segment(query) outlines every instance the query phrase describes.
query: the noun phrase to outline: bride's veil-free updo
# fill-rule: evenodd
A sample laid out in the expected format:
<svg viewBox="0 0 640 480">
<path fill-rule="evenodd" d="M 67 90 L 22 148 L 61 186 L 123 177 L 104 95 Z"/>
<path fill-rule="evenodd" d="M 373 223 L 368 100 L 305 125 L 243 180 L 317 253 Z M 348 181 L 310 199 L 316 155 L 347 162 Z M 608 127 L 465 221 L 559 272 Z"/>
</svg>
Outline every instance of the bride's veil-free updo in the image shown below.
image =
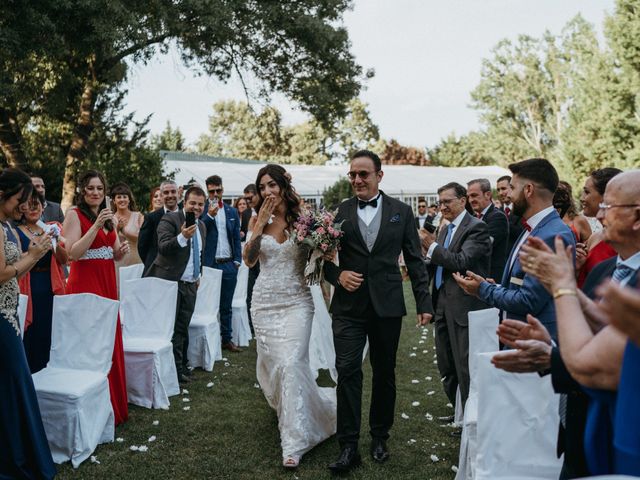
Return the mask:
<svg viewBox="0 0 640 480">
<path fill-rule="evenodd" d="M 289 228 L 293 228 L 293 225 L 300 215 L 300 208 L 301 200 L 291 183 L 291 176 L 283 167 L 273 164 L 268 164 L 259 170 L 255 184 L 259 199 L 254 211 L 259 212 L 264 200 L 260 191 L 260 182 L 263 176 L 268 175 L 277 183 L 280 188 L 280 194 L 285 203 L 286 208 L 285 215 L 285 219 Z"/>
</svg>

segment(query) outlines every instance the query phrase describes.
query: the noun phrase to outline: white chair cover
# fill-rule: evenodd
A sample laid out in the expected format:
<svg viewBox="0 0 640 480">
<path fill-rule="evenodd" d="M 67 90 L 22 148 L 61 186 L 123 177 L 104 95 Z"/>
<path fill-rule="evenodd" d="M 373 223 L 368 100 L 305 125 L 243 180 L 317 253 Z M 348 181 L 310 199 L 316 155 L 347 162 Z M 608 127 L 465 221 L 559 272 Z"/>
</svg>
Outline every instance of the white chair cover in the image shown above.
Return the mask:
<svg viewBox="0 0 640 480">
<path fill-rule="evenodd" d="M 122 292 L 121 308 L 127 320 L 123 328 L 123 337 L 127 383 L 127 392 L 130 403 L 148 408 L 169 409 L 169 397 L 180 393 L 171 341 L 175 320 L 178 290 L 177 282 L 149 277 L 127 281 Z"/>
<path fill-rule="evenodd" d="M 70 460 L 76 468 L 92 454 L 98 444 L 113 441 L 115 427 L 107 377 L 110 370 L 114 346 L 119 302 L 91 294 L 73 294 L 54 297 L 52 321 L 52 336 L 50 358 L 46 368 L 33 375 L 33 380 L 48 441 L 54 461 L 60 463 Z"/>
<path fill-rule="evenodd" d="M 126 288 L 126 282 L 129 280 L 141 278 L 143 274 L 144 268 L 144 264 L 141 263 L 128 266 L 119 267 L 118 272 L 118 281 L 119 297 L 122 298 L 123 288 Z M 123 312 L 121 310 L 120 315 L 120 321 L 123 326 L 125 322 Z"/>
<path fill-rule="evenodd" d="M 18 307 L 17 312 L 18 310 L 18 317 L 20 329 L 21 337 L 24 338 L 24 330 L 26 319 L 27 310 L 28 302 L 28 296 L 23 294 L 19 294 Z"/>
<path fill-rule="evenodd" d="M 222 270 L 207 267 L 203 267 L 203 272 L 197 294 L 196 304 L 189 328 L 189 336 L 188 359 L 191 367 L 200 367 L 208 372 L 213 370 L 214 360 L 222 360 L 219 315 L 219 309 L 222 279 Z"/>
<path fill-rule="evenodd" d="M 499 342 L 496 332 L 499 321 L 499 309 L 492 308 L 477 311 L 473 311 L 468 314 L 470 389 L 464 412 L 458 467 L 458 471 L 456 475 L 456 480 L 471 479 L 475 478 L 477 443 L 478 391 L 477 365 L 479 353 L 496 351 L 499 347 Z"/>
<path fill-rule="evenodd" d="M 332 321 L 328 311 L 320 285 L 312 285 L 310 288 L 313 299 L 314 307 L 314 316 L 313 320 L 309 346 L 309 358 L 312 371 L 317 372 L 321 369 L 328 369 L 333 382 L 337 382 L 337 371 L 335 367 L 335 350 L 333 342 Z"/>
<path fill-rule="evenodd" d="M 519 374 L 506 372 L 494 367 L 490 361 L 495 352 L 477 354 L 477 376 L 478 402 L 476 480 L 495 480 L 504 479 L 514 480 L 553 479 L 558 478 L 563 460 L 556 458 L 556 446 L 559 418 L 558 412 L 559 396 L 554 394 L 549 375 L 542 377 L 536 373 Z"/>
<path fill-rule="evenodd" d="M 238 270 L 237 282 L 232 302 L 232 340 L 236 345 L 246 347 L 252 338 L 249 321 L 248 311 L 246 301 L 248 285 L 248 279 L 249 269 L 243 262 Z"/>
</svg>

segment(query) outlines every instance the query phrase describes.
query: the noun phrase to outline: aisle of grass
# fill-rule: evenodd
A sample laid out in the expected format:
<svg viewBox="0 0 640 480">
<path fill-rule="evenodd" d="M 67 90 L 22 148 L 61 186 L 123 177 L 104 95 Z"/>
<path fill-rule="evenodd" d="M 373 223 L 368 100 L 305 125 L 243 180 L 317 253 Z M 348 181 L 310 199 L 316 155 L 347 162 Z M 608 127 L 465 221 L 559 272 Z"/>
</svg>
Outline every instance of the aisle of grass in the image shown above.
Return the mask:
<svg viewBox="0 0 640 480">
<path fill-rule="evenodd" d="M 255 347 L 254 343 L 241 354 L 226 354 L 227 362 L 217 362 L 212 373 L 195 371 L 195 381 L 187 386 L 188 394 L 172 398 L 169 411 L 151 410 L 130 406 L 129 421 L 116 429 L 116 437 L 123 441 L 99 446 L 94 454 L 100 463 L 92 463 L 88 460 L 75 470 L 68 463 L 59 467 L 59 479 L 273 479 L 315 479 L 332 478 L 325 466 L 336 458 L 338 448 L 335 439 L 330 439 L 307 454 L 296 472 L 284 471 L 281 464 L 276 415 L 267 405 L 255 381 Z M 367 424 L 370 386 L 370 368 L 367 360 L 365 367 L 365 386 L 362 451 L 365 464 L 348 476 L 353 479 L 453 479 L 451 466 L 457 464 L 458 440 L 450 435 L 451 429 L 440 425 L 436 418 L 453 413 L 441 388 L 435 363 L 433 338 L 431 326 L 425 333 L 415 327 L 415 307 L 409 285 L 404 284 L 409 314 L 405 319 L 398 354 L 396 419 L 389 444 L 392 459 L 382 466 L 373 463 L 366 454 L 368 450 Z M 132 445 L 149 447 L 146 452 L 130 451 Z M 155 441 L 148 441 L 154 435 Z"/>
</svg>

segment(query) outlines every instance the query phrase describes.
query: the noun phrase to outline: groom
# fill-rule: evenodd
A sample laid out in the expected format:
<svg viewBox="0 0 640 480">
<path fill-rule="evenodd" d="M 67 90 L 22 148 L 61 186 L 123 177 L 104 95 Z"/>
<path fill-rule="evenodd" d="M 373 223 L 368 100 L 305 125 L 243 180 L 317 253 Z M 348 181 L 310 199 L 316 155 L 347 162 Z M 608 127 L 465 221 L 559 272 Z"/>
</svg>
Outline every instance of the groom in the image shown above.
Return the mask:
<svg viewBox="0 0 640 480">
<path fill-rule="evenodd" d="M 401 330 L 402 318 L 406 313 L 403 294 L 402 278 L 397 262 L 402 251 L 411 280 L 418 314 L 418 322 L 423 325 L 429 322 L 433 313 L 431 300 L 428 290 L 428 274 L 423 260 L 413 212 L 409 206 L 384 194 L 377 188 L 383 176 L 379 156 L 370 151 L 364 150 L 353 154 L 348 175 L 356 196 L 343 202 L 338 209 L 336 222 L 344 221 L 342 227 L 344 234 L 340 241 L 339 266 L 325 261 L 325 277 L 336 288 L 330 308 L 333 317 L 333 328 L 338 376 L 337 395 L 337 436 L 341 449 L 340 457 L 328 467 L 335 473 L 345 472 L 360 464 L 358 444 L 360 430 L 362 385 L 362 360 L 365 343 L 368 337 L 370 361 L 373 373 L 371 406 L 369 417 L 372 459 L 380 464 L 390 457 L 386 444 L 393 421 L 396 395 L 395 378 L 396 353 Z"/>
</svg>

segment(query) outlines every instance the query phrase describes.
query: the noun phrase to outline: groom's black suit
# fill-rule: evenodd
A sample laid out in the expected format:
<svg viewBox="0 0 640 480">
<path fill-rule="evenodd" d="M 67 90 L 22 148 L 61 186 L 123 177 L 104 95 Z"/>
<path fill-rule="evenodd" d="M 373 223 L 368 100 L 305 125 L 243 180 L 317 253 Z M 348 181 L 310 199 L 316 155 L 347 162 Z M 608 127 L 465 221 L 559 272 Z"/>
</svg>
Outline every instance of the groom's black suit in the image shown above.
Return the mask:
<svg viewBox="0 0 640 480">
<path fill-rule="evenodd" d="M 379 230 L 370 252 L 360 229 L 358 215 L 358 201 L 356 197 L 341 203 L 336 218 L 337 222 L 344 221 L 342 228 L 344 234 L 340 241 L 339 266 L 325 261 L 325 278 L 336 287 L 330 309 L 333 316 L 333 326 L 338 382 L 337 392 L 338 402 L 337 436 L 341 447 L 357 446 L 360 429 L 362 386 L 362 356 L 367 337 L 369 341 L 369 352 L 373 375 L 372 396 L 369 420 L 372 438 L 386 440 L 393 422 L 396 392 L 395 383 L 396 352 L 400 335 L 402 316 L 406 314 L 401 276 L 398 264 L 399 255 L 402 251 L 412 284 L 418 313 L 434 313 L 428 289 L 428 274 L 422 258 L 420 244 L 412 211 L 408 205 L 382 194 Z M 337 283 L 341 271 L 353 271 L 363 274 L 364 281 L 355 292 L 349 292 Z"/>
</svg>

